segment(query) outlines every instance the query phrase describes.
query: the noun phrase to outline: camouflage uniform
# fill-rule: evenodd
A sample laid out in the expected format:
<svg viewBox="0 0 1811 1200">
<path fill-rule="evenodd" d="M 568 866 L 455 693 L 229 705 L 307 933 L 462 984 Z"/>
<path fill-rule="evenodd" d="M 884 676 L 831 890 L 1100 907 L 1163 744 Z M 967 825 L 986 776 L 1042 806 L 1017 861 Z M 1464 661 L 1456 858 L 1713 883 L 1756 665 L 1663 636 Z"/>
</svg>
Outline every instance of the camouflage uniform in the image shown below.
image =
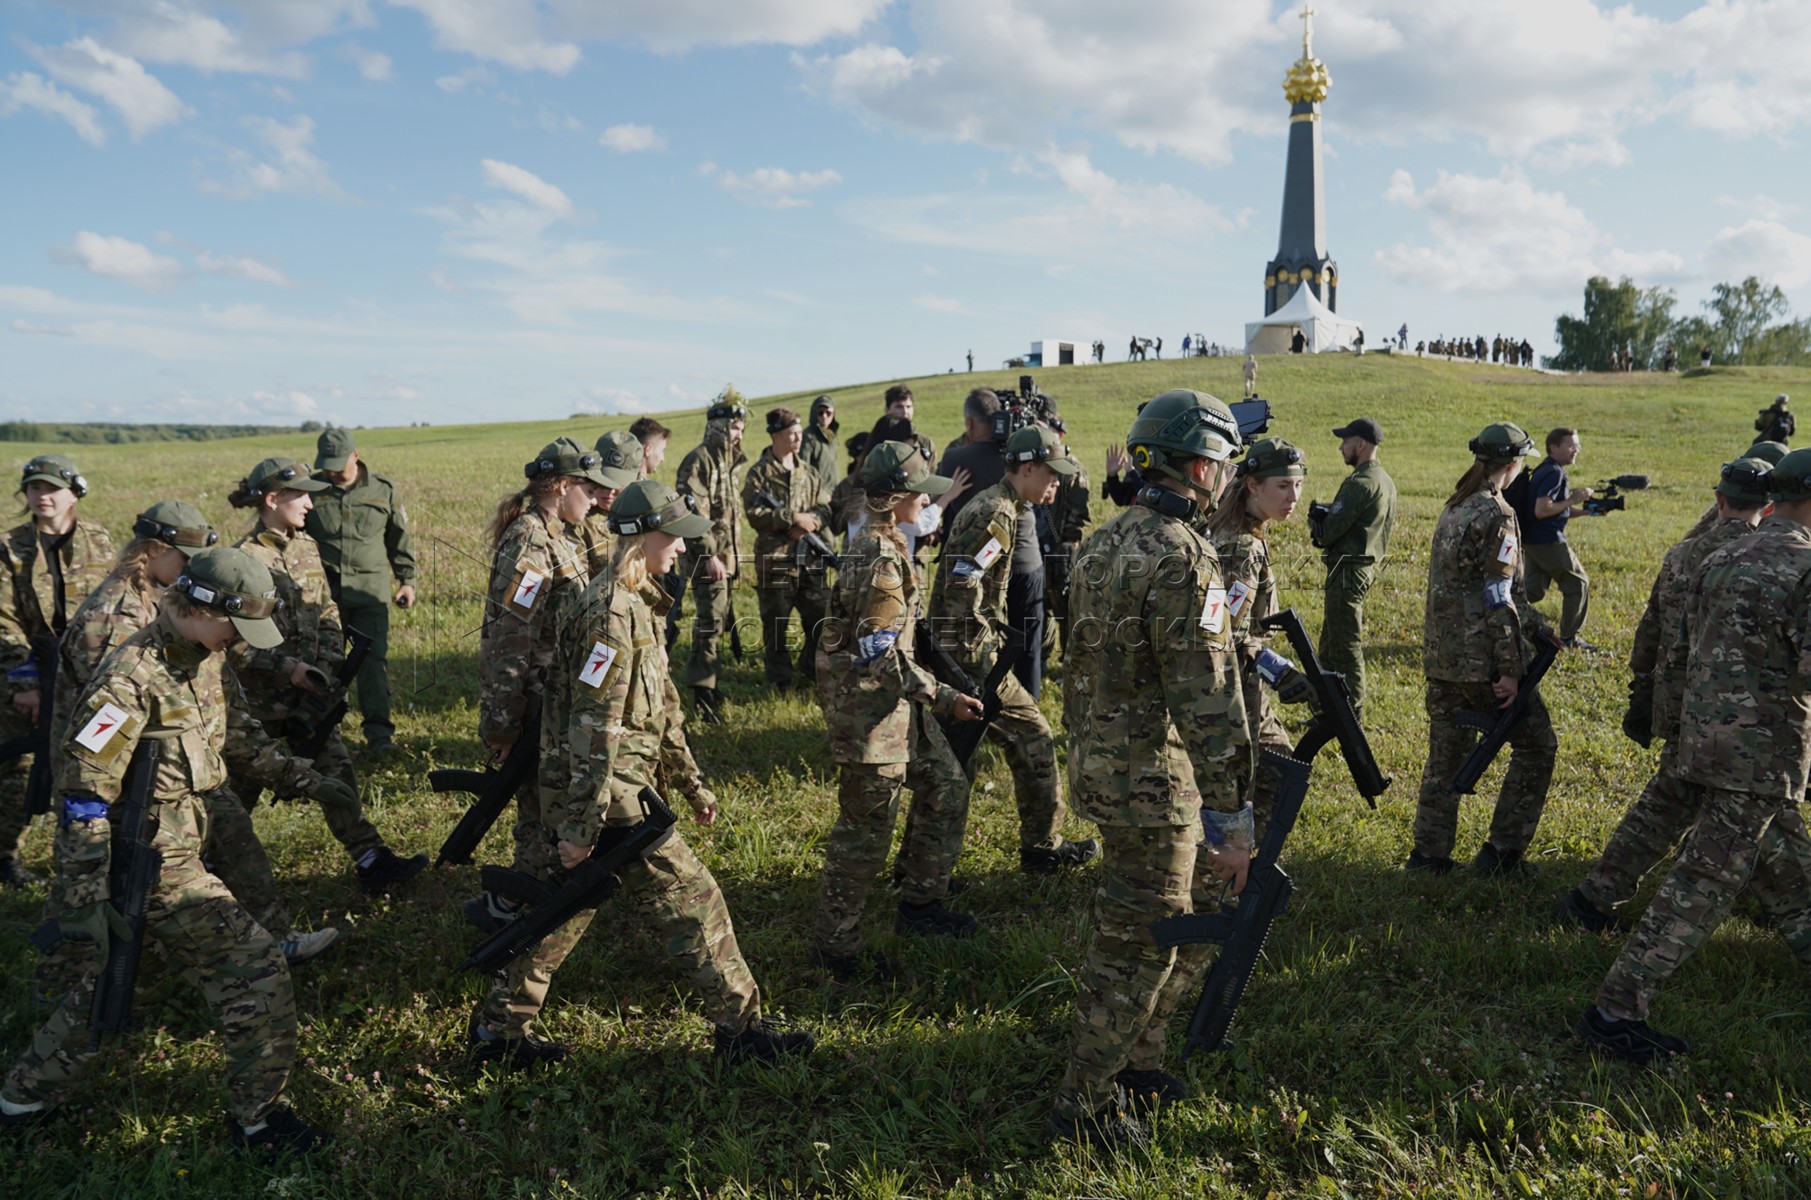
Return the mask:
<svg viewBox="0 0 1811 1200">
<path fill-rule="evenodd" d="M 978 683 L 986 678 L 1002 648 L 1008 623 L 1008 592 L 1015 537 L 1029 505 L 1019 499 L 1005 480 L 981 491 L 963 507 L 946 535 L 937 587 L 929 611 L 929 632 Z M 999 687 L 1000 710 L 986 733 L 1005 753 L 1014 778 L 1022 850 L 1054 850 L 1064 842 L 1059 831 L 1066 811 L 1051 729 L 1039 706 L 1015 673 L 1007 673 Z"/>
<path fill-rule="evenodd" d="M 1752 884 L 1758 900 L 1799 960 L 1811 966 L 1811 844 L 1798 808 L 1811 762 L 1811 637 L 1811 529 L 1777 515 L 1707 558 L 1690 586 L 1684 636 L 1690 640 L 1679 729 L 1679 774 L 1699 792 L 1699 813 L 1672 872 L 1601 984 L 1596 1003 L 1613 1018 L 1645 1020 L 1652 998 L 1665 981 L 1714 931 L 1744 887 Z"/>
<path fill-rule="evenodd" d="M 280 1103 L 294 1062 L 297 1022 L 289 971 L 275 939 L 253 919 L 201 861 L 210 818 L 203 796 L 225 785 L 228 771 L 220 752 L 239 731 L 229 728 L 233 708 L 225 700 L 221 658 L 179 636 L 167 617 L 161 617 L 110 652 L 75 707 L 61 780 L 63 795 L 116 801 L 138 738 L 155 737 L 166 744 L 155 775 L 148 824 L 164 865 L 147 904 L 146 931 L 202 990 L 224 1037 L 231 1108 L 242 1124 L 258 1123 Z M 3 1094 L 13 1103 L 54 1102 L 75 1082 L 91 1055 L 88 1022 L 97 970 L 93 959 L 7 1076 Z M 60 895 L 70 909 L 106 900 L 110 826 L 102 819 L 65 820 L 57 835 Z M 125 713 L 117 725 L 102 725 L 104 704 Z"/>
<path fill-rule="evenodd" d="M 1114 1076 L 1123 1069 L 1160 1070 L 1169 1020 L 1205 970 L 1213 952 L 1208 945 L 1159 950 L 1146 933 L 1152 921 L 1197 910 L 1216 911 L 1226 890 L 1212 874 L 1197 870 L 1203 806 L 1218 813 L 1238 810 L 1252 769 L 1252 752 L 1224 586 L 1213 546 L 1193 524 L 1140 503 L 1113 518 L 1083 542 L 1073 571 L 1064 722 L 1073 739 L 1068 770 L 1078 812 L 1100 825 L 1104 844 L 1101 881 L 1093 899 L 1091 940 L 1080 972 L 1069 1062 L 1055 1105 L 1059 1117 L 1086 1119 L 1114 1101 Z"/>
<path fill-rule="evenodd" d="M 1290 755 L 1294 745 L 1277 713 L 1270 686 L 1265 684 L 1254 664 L 1259 651 L 1265 647 L 1269 634 L 1261 630 L 1260 622 L 1279 611 L 1276 582 L 1266 540 L 1248 528 L 1232 527 L 1212 537 L 1227 590 L 1227 611 L 1240 672 L 1244 704 L 1252 744 L 1260 755 L 1264 749 L 1275 749 Z M 1259 757 L 1253 799 L 1256 836 L 1261 839 L 1280 783 L 1273 770 Z"/>
<path fill-rule="evenodd" d="M 703 442 L 687 454 L 680 465 L 674 488 L 682 495 L 692 495 L 700 513 L 711 519 L 712 530 L 702 538 L 688 540 L 679 571 L 690 583 L 695 611 L 692 646 L 685 679 L 689 686 L 717 688 L 721 656 L 720 645 L 731 621 L 731 591 L 739 574 L 742 549 L 741 475 L 747 460 L 739 448 L 731 448 L 728 420 L 713 420 L 708 422 Z M 726 578 L 716 581 L 706 579 L 701 568 L 705 559 L 714 556 L 724 562 Z"/>
<path fill-rule="evenodd" d="M 1067 604 L 1068 587 L 1075 556 L 1090 519 L 1089 509 L 1091 485 L 1085 470 L 1078 465 L 1077 474 L 1060 478 L 1057 495 L 1048 512 L 1049 529 L 1054 545 L 1044 555 L 1047 583 L 1047 609 L 1056 619 L 1045 624 L 1045 651 L 1052 649 L 1059 632 L 1066 643 L 1068 623 Z"/>
<path fill-rule="evenodd" d="M 544 697 L 540 784 L 545 807 L 547 837 L 580 846 L 595 843 L 603 827 L 633 824 L 641 818 L 638 791 L 667 781 L 700 812 L 717 804 L 690 752 L 664 645 L 663 622 L 669 598 L 655 580 L 631 590 L 606 571 L 591 581 L 560 616 Z M 621 871 L 622 897 L 664 937 L 669 955 L 682 965 L 718 1030 L 737 1034 L 760 1017 L 759 991 L 739 950 L 727 907 L 717 883 L 676 830 L 660 847 Z M 588 910 L 576 916 L 501 973 L 478 1008 L 488 1029 L 511 1039 L 525 1037 L 544 1004 L 552 976 L 596 915 Z M 563 875 L 553 854 L 533 873 L 557 886 Z"/>
<path fill-rule="evenodd" d="M 1365 680 L 1363 603 L 1376 578 L 1377 565 L 1387 553 L 1397 489 L 1385 469 L 1374 459 L 1357 467 L 1341 485 L 1324 518 L 1311 528 L 1313 544 L 1322 549 L 1322 558 L 1327 568 L 1323 621 L 1317 653 L 1324 668 L 1343 673 L 1354 708 L 1362 708 Z"/>
<path fill-rule="evenodd" d="M 79 518 L 56 555 L 62 584 L 59 597 L 57 582 L 41 556 L 41 543 L 35 522 L 28 521 L 10 530 L 0 547 L 0 673 L 23 667 L 31 656 L 31 638 L 45 634 L 62 635 L 70 617 L 110 570 L 116 553 L 105 528 Z M 0 863 L 15 855 L 27 822 L 23 795 L 32 758 L 27 755 L 0 766 Z M 14 695 L 38 688 L 34 679 L 0 687 L 0 742 L 32 734 L 33 720 L 11 702 Z M 43 696 L 40 703 L 51 703 L 51 697 Z"/>
<path fill-rule="evenodd" d="M 609 569 L 614 552 L 614 536 L 608 528 L 608 513 L 595 510 L 573 529 L 576 541 L 582 551 L 585 563 L 587 580 Z"/>
<path fill-rule="evenodd" d="M 797 457 L 791 470 L 778 463 L 770 449 L 764 449 L 747 473 L 740 492 L 744 510 L 757 535 L 754 548 L 756 584 L 763 631 L 765 676 L 769 683 L 784 690 L 794 685 L 794 668 L 787 651 L 787 637 L 792 609 L 797 609 L 803 630 L 803 643 L 796 671 L 801 687 L 815 683 L 816 647 L 828 597 L 826 565 L 820 557 L 806 552 L 808 567 L 801 569 L 796 552 L 801 544 L 789 536 L 795 513 L 810 512 L 819 518 L 819 537 L 829 538 L 830 494 L 817 472 Z M 757 501 L 757 492 L 782 502 L 777 509 Z"/>
<path fill-rule="evenodd" d="M 817 947 L 827 955 L 849 956 L 861 949 L 860 927 L 868 894 L 890 848 L 902 788 L 912 790 L 912 811 L 898 857 L 902 901 L 920 906 L 946 897 L 951 871 L 960 852 L 967 819 L 970 785 L 932 713 L 951 714 L 958 692 L 936 680 L 913 659 L 921 581 L 891 512 L 868 512 L 860 535 L 847 552 L 833 589 L 818 658 L 818 694 L 840 776 L 837 817 L 827 841 L 814 933 Z"/>
</svg>

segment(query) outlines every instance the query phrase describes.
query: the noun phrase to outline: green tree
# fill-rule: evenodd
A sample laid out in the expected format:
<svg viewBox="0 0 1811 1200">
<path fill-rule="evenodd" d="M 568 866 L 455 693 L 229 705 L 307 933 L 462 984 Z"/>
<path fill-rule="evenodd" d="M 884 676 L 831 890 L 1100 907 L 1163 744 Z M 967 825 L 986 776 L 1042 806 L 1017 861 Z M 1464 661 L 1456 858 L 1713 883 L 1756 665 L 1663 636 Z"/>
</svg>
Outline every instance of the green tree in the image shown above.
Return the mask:
<svg viewBox="0 0 1811 1200">
<path fill-rule="evenodd" d="M 1582 318 L 1565 313 L 1555 320 L 1559 352 L 1546 359 L 1546 366 L 1575 371 L 1605 371 L 1613 369 L 1616 353 L 1628 348 L 1636 365 L 1651 370 L 1675 325 L 1673 311 L 1677 297 L 1667 288 L 1638 288 L 1628 276 L 1613 285 L 1606 276 L 1593 276 L 1585 285 Z"/>
</svg>

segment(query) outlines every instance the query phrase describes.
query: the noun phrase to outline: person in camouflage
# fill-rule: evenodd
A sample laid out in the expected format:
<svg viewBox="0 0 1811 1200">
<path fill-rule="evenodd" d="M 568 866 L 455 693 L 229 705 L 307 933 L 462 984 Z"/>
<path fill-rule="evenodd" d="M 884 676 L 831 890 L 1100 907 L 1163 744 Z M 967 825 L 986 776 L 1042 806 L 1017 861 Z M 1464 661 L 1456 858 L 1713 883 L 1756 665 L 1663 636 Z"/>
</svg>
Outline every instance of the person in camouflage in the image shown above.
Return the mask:
<svg viewBox="0 0 1811 1200">
<path fill-rule="evenodd" d="M 1714 500 L 1722 519 L 1700 536 L 1684 539 L 1667 552 L 1650 590 L 1649 599 L 1636 628 L 1630 659 L 1629 704 L 1621 725 L 1627 735 L 1645 748 L 1657 737 L 1662 743 L 1656 772 L 1620 822 L 1590 873 L 1561 903 L 1562 916 L 1583 927 L 1602 933 L 1614 927 L 1616 910 L 1634 897 L 1640 879 L 1675 849 L 1697 815 L 1697 794 L 1677 776 L 1677 751 L 1686 661 L 1674 648 L 1687 648 L 1690 641 L 1679 633 L 1688 600 L 1687 588 L 1708 556 L 1750 532 L 1770 509 L 1767 484 L 1770 467 L 1763 459 L 1742 459 L 1723 465 Z"/>
<path fill-rule="evenodd" d="M 1790 449 L 1779 442 L 1757 441 L 1745 449 L 1738 457 L 1759 459 L 1770 468 L 1778 463 Z M 1710 529 L 1722 519 L 1718 504 L 1713 502 L 1699 520 L 1685 535 L 1686 539 L 1695 538 Z"/>
<path fill-rule="evenodd" d="M 1394 483 L 1377 458 L 1382 435 L 1378 423 L 1369 418 L 1359 418 L 1331 431 L 1342 439 L 1339 448 L 1343 461 L 1353 469 L 1325 509 L 1310 505 L 1310 528 L 1312 544 L 1321 549 L 1327 572 L 1324 590 L 1324 613 L 1317 654 L 1324 668 L 1343 673 L 1355 712 L 1362 710 L 1365 686 L 1363 603 L 1375 581 L 1379 564 L 1387 553 L 1392 528 L 1396 491 Z"/>
<path fill-rule="evenodd" d="M 791 408 L 777 407 L 767 414 L 766 425 L 771 441 L 747 472 L 741 490 L 742 506 L 756 534 L 754 567 L 764 643 L 764 669 L 767 682 L 783 692 L 795 687 L 795 670 L 788 653 L 787 638 L 793 609 L 797 609 L 804 636 L 796 673 L 797 686 L 806 690 L 815 685 L 816 647 L 828 597 L 827 563 L 800 542 L 806 534 L 825 535 L 830 516 L 830 490 L 816 470 L 802 460 L 799 451 L 803 436 L 799 415 Z"/>
<path fill-rule="evenodd" d="M 1531 637 L 1553 637 L 1546 621 L 1528 603 L 1522 589 L 1521 542 L 1515 513 L 1501 494 L 1534 446 L 1526 433 L 1511 423 L 1490 425 L 1469 444 L 1475 460 L 1443 507 L 1430 553 L 1424 631 L 1425 705 L 1429 720 L 1429 747 L 1414 824 L 1414 845 L 1404 869 L 1442 874 L 1451 870 L 1460 798 L 1449 786 L 1477 736 L 1455 719 L 1460 710 L 1488 713 L 1514 702 L 1528 659 L 1525 643 Z M 1536 692 L 1509 737 L 1512 756 L 1501 787 L 1490 832 L 1471 866 L 1483 874 L 1502 874 L 1518 870 L 1542 816 L 1558 745 L 1544 701 Z"/>
<path fill-rule="evenodd" d="M 1072 742 L 1068 768 L 1077 811 L 1099 824 L 1105 848 L 1086 955 L 1080 967 L 1068 1062 L 1050 1119 L 1055 1134 L 1108 1144 L 1143 1143 L 1149 1131 L 1128 1106 L 1151 1108 L 1187 1098 L 1187 1085 L 1162 1070 L 1168 1022 L 1211 960 L 1211 946 L 1158 949 L 1147 932 L 1152 921 L 1193 911 L 1217 911 L 1227 893 L 1241 890 L 1254 844 L 1250 805 L 1242 803 L 1252 768 L 1252 754 L 1224 581 L 1201 518 L 1216 504 L 1225 463 L 1241 445 L 1236 421 L 1225 403 L 1205 393 L 1173 389 L 1146 403 L 1126 439 L 1147 485 L 1136 504 L 1097 529 L 1082 543 L 1071 584 L 1071 639 L 1063 718 Z"/>
<path fill-rule="evenodd" d="M 228 649 L 228 662 L 246 694 L 252 715 L 274 736 L 288 736 L 290 717 L 299 709 L 301 692 L 322 695 L 337 685 L 333 680 L 346 651 L 338 609 L 330 594 L 317 547 L 304 528 L 314 494 L 329 485 L 313 478 L 305 465 L 275 456 L 259 462 L 228 496 L 234 508 L 256 508 L 259 522 L 236 545 L 270 571 L 283 602 L 275 617 L 283 638 L 278 646 L 265 648 L 244 640 Z M 419 873 L 428 864 L 425 854 L 406 859 L 396 856 L 366 817 L 359 799 L 359 782 L 349 754 L 336 728 L 310 765 L 343 787 L 313 793 L 332 834 L 351 856 L 360 888 L 369 894 L 379 894 Z M 262 782 L 228 764 L 232 791 L 249 808 L 255 806 L 263 791 Z"/>
<path fill-rule="evenodd" d="M 691 540 L 679 566 L 682 574 L 689 582 L 695 609 L 692 646 L 686 673 L 700 720 L 713 724 L 722 723 L 723 700 L 719 689 L 720 645 L 733 617 L 731 593 L 740 570 L 742 548 L 740 482 L 746 459 L 740 448 L 748 412 L 739 393 L 730 384 L 707 411 L 705 440 L 686 455 L 678 470 L 676 488 L 680 494 L 692 497 L 699 511 L 711 520 L 711 530 Z"/>
<path fill-rule="evenodd" d="M 271 617 L 279 599 L 269 570 L 240 550 L 220 548 L 195 554 L 155 620 L 109 653 L 76 704 L 59 779 L 57 853 L 62 903 L 57 925 L 65 940 L 97 948 L 0 1088 L 0 1126 L 43 1121 L 95 1055 L 88 1021 L 109 928 L 110 805 L 120 799 L 126 769 L 141 738 L 161 741 L 146 826 L 163 863 L 146 905 L 146 932 L 201 990 L 224 1037 L 231 1113 L 229 1135 L 239 1146 L 258 1151 L 309 1150 L 326 1140 L 291 1114 L 283 1096 L 296 1059 L 297 1015 L 289 971 L 276 944 L 201 861 L 209 819 L 203 795 L 227 783 L 221 753 L 232 732 L 219 651 L 239 637 L 266 651 L 280 645 L 281 635 Z"/>
<path fill-rule="evenodd" d="M 532 873 L 554 885 L 587 858 L 605 828 L 635 824 L 642 816 L 638 793 L 666 781 L 684 795 L 701 825 L 716 821 L 718 806 L 690 751 L 661 633 L 668 597 L 656 580 L 676 562 L 688 538 L 707 534 L 711 523 L 668 485 L 640 480 L 623 489 L 612 510 L 613 560 L 559 616 L 544 696 L 540 784 L 550 853 Z M 705 1003 L 715 1027 L 715 1052 L 729 1061 L 809 1053 L 815 1042 L 809 1033 L 781 1031 L 762 1019 L 759 990 L 737 946 L 731 919 L 717 882 L 676 831 L 621 874 L 621 896 L 655 927 Z M 501 973 L 472 1015 L 470 1060 L 519 1068 L 564 1059 L 567 1047 L 535 1036 L 532 1024 L 544 1005 L 551 978 L 596 915 L 589 910 L 572 919 Z"/>
<path fill-rule="evenodd" d="M 478 657 L 480 739 L 500 759 L 508 754 L 533 716 L 542 713 L 544 681 L 553 661 L 555 635 L 561 615 L 572 605 L 588 580 L 587 555 L 574 540 L 574 529 L 589 528 L 595 506 L 614 499 L 635 477 L 640 465 L 634 452 L 614 454 L 607 468 L 599 451 L 588 452 L 569 438 L 547 444 L 524 468 L 525 486 L 500 500 L 489 529 L 492 558 Z M 527 871 L 546 870 L 551 862 L 541 791 L 532 776 L 517 790 L 514 866 Z M 487 890 L 463 903 L 465 919 L 488 934 L 515 916 L 514 903 Z M 618 441 L 612 448 L 620 453 L 631 449 Z"/>
<path fill-rule="evenodd" d="M 979 926 L 973 915 L 949 911 L 943 904 L 966 824 L 970 784 L 932 713 L 972 721 L 982 714 L 980 701 L 936 680 L 914 660 L 913 647 L 918 631 L 919 574 L 897 526 L 915 521 L 931 497 L 944 494 L 951 486 L 910 443 L 886 442 L 868 449 L 860 473 L 865 519 L 834 585 L 818 652 L 817 693 L 839 770 L 838 814 L 828 837 L 810 961 L 846 980 L 875 968 L 883 976 L 892 972 L 885 958 L 862 962 L 860 926 L 870 890 L 890 848 L 902 789 L 911 789 L 913 813 L 899 855 L 900 902 L 894 928 L 901 933 L 967 937 Z"/>
<path fill-rule="evenodd" d="M 844 539 L 843 544 L 846 549 L 855 538 L 850 532 L 851 519 L 863 508 L 859 469 L 868 441 L 868 433 L 864 431 L 853 434 L 846 444 L 850 460 L 850 469 L 836 484 L 831 493 L 829 527 L 832 533 Z M 860 512 L 861 519 L 865 519 L 865 512 Z"/>
<path fill-rule="evenodd" d="M 613 540 L 608 528 L 608 514 L 620 490 L 644 475 L 644 448 L 632 432 L 612 431 L 599 436 L 593 449 L 598 459 L 598 471 L 611 485 L 593 488 L 594 505 L 590 513 L 574 527 L 585 557 L 587 578 L 598 573 L 609 564 L 613 553 Z"/>
<path fill-rule="evenodd" d="M 1280 438 L 1266 438 L 1252 444 L 1235 472 L 1235 482 L 1210 519 L 1209 532 L 1227 589 L 1226 606 L 1239 665 L 1250 739 L 1259 754 L 1268 748 L 1291 754 L 1294 746 L 1268 695 L 1272 688 L 1284 703 L 1304 703 L 1311 697 L 1311 685 L 1290 660 L 1270 649 L 1260 623 L 1278 611 L 1277 588 L 1267 540 L 1271 524 L 1290 519 L 1299 502 L 1306 474 L 1301 450 Z M 1253 795 L 1255 836 L 1261 840 L 1281 782 L 1260 756 Z"/>
<path fill-rule="evenodd" d="M 79 518 L 79 500 L 87 494 L 87 481 L 68 458 L 49 454 L 36 456 L 22 468 L 20 488 L 31 519 L 11 529 L 0 544 L 0 669 L 5 675 L 8 703 L 0 703 L 0 742 L 32 734 L 40 704 L 51 700 L 41 695 L 32 640 L 62 637 L 69 617 L 109 571 L 115 552 L 105 527 Z M 27 819 L 24 794 L 31 758 L 24 756 L 0 767 L 0 887 L 19 887 L 40 881 L 17 858 Z"/>
<path fill-rule="evenodd" d="M 838 460 L 837 439 L 839 428 L 834 401 L 827 395 L 819 395 L 810 406 L 807 427 L 803 434 L 799 457 L 818 474 L 819 480 L 827 491 L 833 490 L 842 478 L 842 467 Z"/>
<path fill-rule="evenodd" d="M 1588 1044 L 1642 1062 L 1690 1050 L 1685 1040 L 1652 1029 L 1646 1021 L 1654 995 L 1713 933 L 1744 888 L 1752 886 L 1768 919 L 1801 962 L 1811 966 L 1811 842 L 1798 808 L 1811 762 L 1811 510 L 1811 449 L 1786 454 L 1767 476 L 1775 511 L 1754 530 L 1709 555 L 1687 587 L 1686 614 L 1677 637 L 1688 643 L 1677 755 L 1679 775 L 1697 794 L 1698 815 L 1669 875 L 1574 1028 Z"/>
<path fill-rule="evenodd" d="M 1090 520 L 1090 480 L 1080 460 L 1071 455 L 1077 469 L 1074 475 L 1060 476 L 1056 495 L 1038 526 L 1041 538 L 1048 537 L 1048 547 L 1042 547 L 1046 576 L 1048 611 L 1056 619 L 1046 622 L 1044 640 L 1046 658 L 1055 649 L 1060 637 L 1066 645 L 1067 629 L 1067 594 L 1074 557 Z M 1051 428 L 1060 438 L 1067 432 L 1062 417 L 1052 413 Z"/>
</svg>

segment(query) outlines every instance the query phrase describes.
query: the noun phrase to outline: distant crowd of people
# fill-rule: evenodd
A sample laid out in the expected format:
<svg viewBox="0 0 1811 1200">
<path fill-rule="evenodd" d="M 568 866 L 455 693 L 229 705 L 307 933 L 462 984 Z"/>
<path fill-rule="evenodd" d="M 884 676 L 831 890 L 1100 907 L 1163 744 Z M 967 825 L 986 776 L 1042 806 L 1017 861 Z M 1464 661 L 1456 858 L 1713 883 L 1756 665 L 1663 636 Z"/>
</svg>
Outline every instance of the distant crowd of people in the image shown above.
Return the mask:
<svg viewBox="0 0 1811 1200">
<path fill-rule="evenodd" d="M 1534 348 L 1528 340 L 1499 335 L 1488 341 L 1482 334 L 1470 339 L 1447 340 L 1443 335 L 1429 342 L 1416 342 L 1416 352 L 1418 356 L 1434 355 L 1482 362 L 1486 361 L 1530 368 L 1534 366 Z"/>
</svg>

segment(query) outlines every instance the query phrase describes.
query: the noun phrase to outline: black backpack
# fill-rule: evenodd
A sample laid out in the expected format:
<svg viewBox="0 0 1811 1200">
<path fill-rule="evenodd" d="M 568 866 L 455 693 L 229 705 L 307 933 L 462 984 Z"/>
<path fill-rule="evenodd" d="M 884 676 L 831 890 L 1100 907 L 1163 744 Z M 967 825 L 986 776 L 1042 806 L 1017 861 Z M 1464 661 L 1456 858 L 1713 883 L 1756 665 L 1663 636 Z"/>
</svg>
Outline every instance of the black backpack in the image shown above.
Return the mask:
<svg viewBox="0 0 1811 1200">
<path fill-rule="evenodd" d="M 1504 489 L 1503 497 L 1515 512 L 1519 523 L 1525 526 L 1533 519 L 1532 502 L 1530 495 L 1530 482 L 1534 471 L 1525 465 L 1517 477 Z"/>
</svg>

